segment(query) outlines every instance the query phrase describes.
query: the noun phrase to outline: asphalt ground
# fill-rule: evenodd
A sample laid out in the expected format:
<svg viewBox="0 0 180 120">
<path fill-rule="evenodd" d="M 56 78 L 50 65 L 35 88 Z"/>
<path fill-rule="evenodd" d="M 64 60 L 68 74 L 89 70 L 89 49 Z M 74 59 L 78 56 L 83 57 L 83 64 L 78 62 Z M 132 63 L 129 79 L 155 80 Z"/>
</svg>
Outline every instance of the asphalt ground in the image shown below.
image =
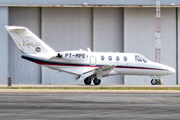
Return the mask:
<svg viewBox="0 0 180 120">
<path fill-rule="evenodd" d="M 2 93 L 1 91 L 0 96 L 0 119 L 5 120 L 18 120 L 22 119 L 30 120 L 34 119 L 41 120 L 45 119 L 50 120 L 56 119 L 77 120 L 99 120 L 103 119 L 108 120 L 112 119 L 123 120 L 180 120 L 180 93 L 105 93 L 107 92 L 99 93 L 95 93 L 91 92 L 87 93 L 81 92 L 78 93 L 74 92 L 65 93 L 57 92 L 46 93 L 38 92 L 25 92 L 19 93 L 13 92 L 15 93 L 8 92 Z"/>
<path fill-rule="evenodd" d="M 152 87 L 150 88 L 155 87 L 180 87 L 180 85 L 114 85 L 102 84 L 98 85 L 90 84 L 92 85 L 78 84 L 64 84 L 66 85 L 58 84 L 46 85 L 42 84 L 38 85 L 22 84 L 12 84 L 12 87 L 83 87 L 81 88 L 86 87 Z M 7 86 L 6 84 L 2 85 L 1 83 L 0 87 L 5 87 Z"/>
</svg>

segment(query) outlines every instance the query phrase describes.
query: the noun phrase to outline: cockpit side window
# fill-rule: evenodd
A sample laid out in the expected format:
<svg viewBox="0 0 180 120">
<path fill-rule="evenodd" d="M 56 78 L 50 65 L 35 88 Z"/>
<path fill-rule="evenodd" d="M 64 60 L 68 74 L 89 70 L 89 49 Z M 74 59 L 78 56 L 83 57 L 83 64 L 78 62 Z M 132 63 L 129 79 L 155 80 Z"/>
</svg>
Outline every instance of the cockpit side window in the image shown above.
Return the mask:
<svg viewBox="0 0 180 120">
<path fill-rule="evenodd" d="M 135 55 L 135 61 L 138 62 L 142 62 L 142 59 L 137 55 Z"/>
<path fill-rule="evenodd" d="M 147 61 L 144 57 L 143 60 L 146 64 L 147 62 Z"/>
</svg>

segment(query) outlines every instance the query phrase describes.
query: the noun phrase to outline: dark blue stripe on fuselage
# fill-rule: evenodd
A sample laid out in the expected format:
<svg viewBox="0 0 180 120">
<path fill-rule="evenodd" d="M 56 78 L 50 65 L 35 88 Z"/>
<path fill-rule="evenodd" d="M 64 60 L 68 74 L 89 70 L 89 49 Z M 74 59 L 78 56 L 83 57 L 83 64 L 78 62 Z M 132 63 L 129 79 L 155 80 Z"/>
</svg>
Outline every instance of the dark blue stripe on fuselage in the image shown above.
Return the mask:
<svg viewBox="0 0 180 120">
<path fill-rule="evenodd" d="M 23 55 L 21 57 L 24 59 L 34 62 L 38 64 L 45 65 L 60 65 L 65 66 L 80 67 L 101 67 L 106 65 L 99 65 L 99 64 L 95 66 L 91 66 L 90 64 L 86 64 L 72 63 L 66 63 L 60 62 L 62 63 L 54 61 L 50 61 L 39 58 L 31 57 Z M 158 70 L 169 71 L 164 69 L 150 68 L 144 67 L 130 66 L 122 66 L 118 65 L 117 67 L 116 65 L 116 68 L 120 68 L 133 69 L 137 69 L 152 70 Z"/>
</svg>

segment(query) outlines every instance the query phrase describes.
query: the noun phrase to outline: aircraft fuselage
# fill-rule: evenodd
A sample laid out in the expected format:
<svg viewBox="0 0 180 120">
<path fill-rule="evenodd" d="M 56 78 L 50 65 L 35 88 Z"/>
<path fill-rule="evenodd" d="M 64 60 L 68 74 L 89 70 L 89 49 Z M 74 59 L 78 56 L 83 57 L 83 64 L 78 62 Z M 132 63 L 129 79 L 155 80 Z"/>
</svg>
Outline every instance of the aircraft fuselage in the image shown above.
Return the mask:
<svg viewBox="0 0 180 120">
<path fill-rule="evenodd" d="M 57 52 L 56 54 L 60 53 L 62 55 L 58 57 L 58 56 L 53 55 L 49 57 L 48 57 L 44 55 L 32 54 L 34 55 L 23 55 L 22 58 L 26 59 L 31 61 L 45 66 L 53 69 L 70 73 L 78 75 L 88 72 L 94 69 L 99 68 L 106 65 L 113 65 L 116 67 L 107 74 L 106 73 L 102 74 L 103 77 L 113 75 L 141 75 L 160 76 L 167 75 L 175 73 L 174 69 L 168 66 L 161 64 L 149 61 L 143 56 L 139 54 L 131 53 L 121 53 L 101 52 L 97 52 L 77 51 L 65 51 L 63 52 Z M 40 56 L 42 57 L 37 57 Z"/>
</svg>

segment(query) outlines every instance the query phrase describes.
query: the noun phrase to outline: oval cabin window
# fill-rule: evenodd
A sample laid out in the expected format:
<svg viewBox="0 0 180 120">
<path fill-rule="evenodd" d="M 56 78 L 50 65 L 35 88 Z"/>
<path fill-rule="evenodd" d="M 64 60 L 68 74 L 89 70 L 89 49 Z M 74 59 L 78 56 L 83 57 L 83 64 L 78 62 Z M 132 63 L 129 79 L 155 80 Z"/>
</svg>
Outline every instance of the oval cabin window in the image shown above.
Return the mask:
<svg viewBox="0 0 180 120">
<path fill-rule="evenodd" d="M 118 55 L 117 57 L 116 55 L 116 61 L 119 61 L 120 60 Z"/>
<path fill-rule="evenodd" d="M 104 61 L 104 56 L 101 56 L 101 60 Z"/>
<path fill-rule="evenodd" d="M 108 57 L 110 62 L 111 60 L 112 62 L 112 57 L 111 56 Z"/>
<path fill-rule="evenodd" d="M 125 55 L 124 57 L 124 61 L 127 61 L 127 57 Z"/>
</svg>

